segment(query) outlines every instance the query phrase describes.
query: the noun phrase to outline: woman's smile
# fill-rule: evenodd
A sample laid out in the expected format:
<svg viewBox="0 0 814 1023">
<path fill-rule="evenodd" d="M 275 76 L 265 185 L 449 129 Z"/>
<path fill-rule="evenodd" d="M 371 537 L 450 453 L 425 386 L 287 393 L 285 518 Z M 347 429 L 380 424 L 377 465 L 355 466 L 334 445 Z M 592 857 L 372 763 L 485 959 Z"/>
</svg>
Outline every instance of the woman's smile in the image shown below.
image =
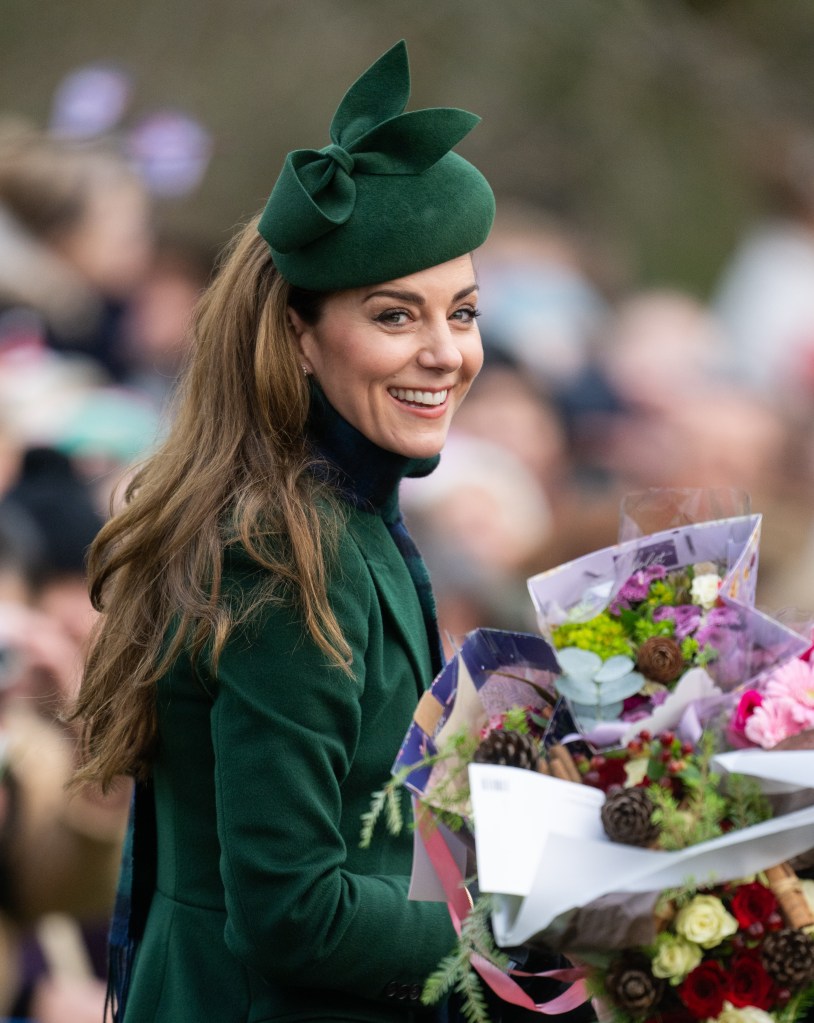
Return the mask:
<svg viewBox="0 0 814 1023">
<path fill-rule="evenodd" d="M 449 389 L 445 389 L 438 391 L 396 388 L 388 388 L 388 393 L 400 403 L 421 411 L 437 411 L 446 401 Z"/>
</svg>

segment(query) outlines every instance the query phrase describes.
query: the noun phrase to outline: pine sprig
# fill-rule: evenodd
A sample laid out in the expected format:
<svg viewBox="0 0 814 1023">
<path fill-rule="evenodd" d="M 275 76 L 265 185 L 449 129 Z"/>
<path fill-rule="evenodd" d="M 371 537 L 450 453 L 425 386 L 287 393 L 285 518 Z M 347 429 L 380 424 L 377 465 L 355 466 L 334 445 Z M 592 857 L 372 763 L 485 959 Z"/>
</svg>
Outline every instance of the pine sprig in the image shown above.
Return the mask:
<svg viewBox="0 0 814 1023">
<path fill-rule="evenodd" d="M 431 791 L 420 800 L 431 807 L 437 818 L 453 831 L 459 831 L 464 825 L 464 814 L 469 802 L 468 768 L 479 742 L 479 738 L 463 730 L 453 735 L 435 754 L 425 754 L 420 761 L 402 768 L 391 777 L 380 790 L 373 793 L 369 809 L 361 815 L 360 848 L 370 847 L 376 826 L 383 815 L 390 835 L 399 835 L 404 827 L 401 793 L 410 774 L 419 769 L 444 764 L 446 771 Z"/>
<path fill-rule="evenodd" d="M 509 969 L 509 958 L 496 947 L 489 925 L 491 913 L 491 898 L 485 894 L 479 897 L 462 925 L 461 934 L 455 947 L 444 959 L 426 982 L 422 995 L 422 1004 L 433 1005 L 454 990 L 461 996 L 461 1010 L 468 1023 L 491 1023 L 480 979 L 471 964 L 472 955 L 478 954 L 504 972 Z"/>
<path fill-rule="evenodd" d="M 673 794 L 668 790 L 655 785 L 648 788 L 648 794 L 655 806 L 651 820 L 659 827 L 658 846 L 664 850 L 673 851 L 718 837 L 722 834 L 721 821 L 726 809 L 726 800 L 712 789 L 694 788 L 680 805 Z"/>
<path fill-rule="evenodd" d="M 761 791 L 758 782 L 754 779 L 738 774 L 732 774 L 726 778 L 726 790 L 728 806 L 728 818 L 731 822 L 733 829 L 737 830 L 754 825 L 768 819 L 772 816 L 771 806 Z"/>
</svg>

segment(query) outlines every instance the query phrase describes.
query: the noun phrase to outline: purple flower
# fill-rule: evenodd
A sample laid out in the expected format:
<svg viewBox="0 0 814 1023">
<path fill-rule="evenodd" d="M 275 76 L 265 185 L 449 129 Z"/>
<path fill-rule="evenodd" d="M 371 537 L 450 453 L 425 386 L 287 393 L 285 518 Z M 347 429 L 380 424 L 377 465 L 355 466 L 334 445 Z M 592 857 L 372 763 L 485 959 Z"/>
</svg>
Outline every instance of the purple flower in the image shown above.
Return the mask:
<svg viewBox="0 0 814 1023">
<path fill-rule="evenodd" d="M 617 593 L 615 600 L 620 605 L 629 606 L 629 602 L 638 602 L 643 600 L 647 597 L 651 583 L 655 580 L 665 578 L 667 569 L 662 565 L 652 565 L 636 572 L 628 578 Z"/>
<path fill-rule="evenodd" d="M 695 637 L 701 647 L 709 645 L 720 651 L 722 647 L 729 647 L 738 642 L 738 637 L 732 634 L 741 632 L 743 627 L 741 616 L 736 609 L 729 607 L 715 607 L 708 612 L 702 625 L 698 630 Z"/>
<path fill-rule="evenodd" d="M 682 605 L 672 606 L 666 605 L 655 610 L 653 614 L 653 621 L 673 620 L 675 627 L 675 637 L 679 642 L 692 634 L 698 627 L 701 622 L 702 613 L 701 608 L 695 605 Z"/>
</svg>

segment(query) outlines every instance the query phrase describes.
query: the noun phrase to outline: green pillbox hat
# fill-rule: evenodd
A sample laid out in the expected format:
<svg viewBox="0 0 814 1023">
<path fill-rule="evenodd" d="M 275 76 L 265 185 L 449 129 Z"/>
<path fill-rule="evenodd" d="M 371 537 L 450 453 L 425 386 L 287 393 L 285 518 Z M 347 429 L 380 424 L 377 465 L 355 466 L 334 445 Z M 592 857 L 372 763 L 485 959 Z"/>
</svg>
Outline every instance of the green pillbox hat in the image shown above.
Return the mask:
<svg viewBox="0 0 814 1023">
<path fill-rule="evenodd" d="M 494 216 L 494 197 L 486 179 L 474 166 L 450 150 L 480 121 L 476 115 L 455 108 L 435 108 L 403 113 L 411 89 L 406 46 L 402 40 L 383 55 L 351 86 L 338 108 L 330 127 L 331 144 L 320 150 L 297 150 L 289 153 L 259 223 L 259 231 L 270 246 L 278 271 L 293 285 L 310 290 L 331 291 L 387 281 L 434 266 L 470 252 L 486 241 Z"/>
</svg>

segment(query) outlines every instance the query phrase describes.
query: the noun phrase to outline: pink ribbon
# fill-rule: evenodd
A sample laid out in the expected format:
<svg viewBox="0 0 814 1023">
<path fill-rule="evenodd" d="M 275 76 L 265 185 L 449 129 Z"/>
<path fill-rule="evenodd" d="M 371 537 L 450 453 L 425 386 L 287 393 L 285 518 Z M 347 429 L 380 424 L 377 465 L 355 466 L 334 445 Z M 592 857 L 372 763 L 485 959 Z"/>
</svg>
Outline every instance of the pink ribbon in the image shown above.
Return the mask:
<svg viewBox="0 0 814 1023">
<path fill-rule="evenodd" d="M 569 1011 L 587 1001 L 589 997 L 585 980 L 586 969 L 579 967 L 531 973 L 515 970 L 509 972 L 515 976 L 549 978 L 572 983 L 570 987 L 560 995 L 544 1003 L 537 1003 L 506 973 L 475 952 L 471 957 L 471 964 L 489 988 L 505 1002 L 519 1006 L 540 1014 L 555 1015 Z M 420 834 L 431 862 L 444 890 L 451 919 L 457 934 L 460 935 L 463 922 L 469 914 L 471 908 L 468 894 L 464 888 L 462 875 L 430 811 L 415 801 L 415 814 Z"/>
</svg>

